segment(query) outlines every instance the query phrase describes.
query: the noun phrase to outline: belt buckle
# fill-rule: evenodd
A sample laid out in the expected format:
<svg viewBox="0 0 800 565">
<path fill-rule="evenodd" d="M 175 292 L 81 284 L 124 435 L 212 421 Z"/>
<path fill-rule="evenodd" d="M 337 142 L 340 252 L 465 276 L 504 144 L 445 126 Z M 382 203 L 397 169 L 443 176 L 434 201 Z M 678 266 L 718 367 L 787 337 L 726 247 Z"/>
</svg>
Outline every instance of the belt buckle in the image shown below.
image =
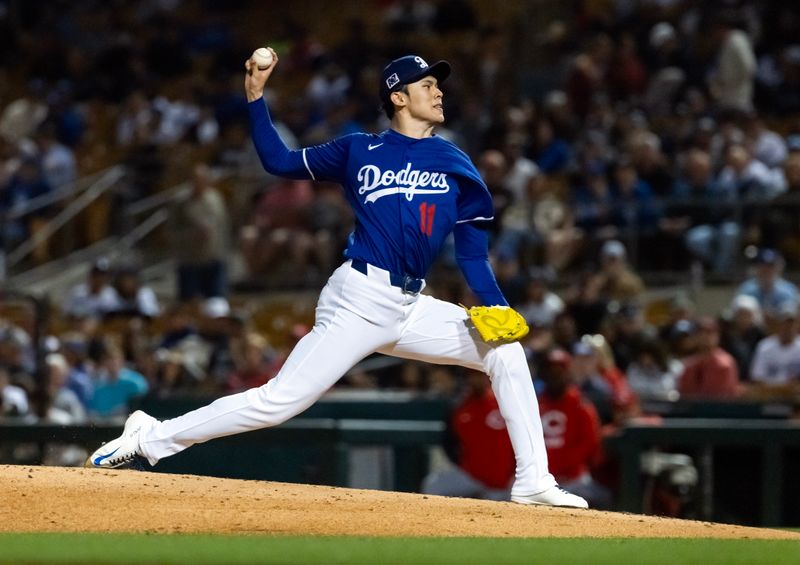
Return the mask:
<svg viewBox="0 0 800 565">
<path fill-rule="evenodd" d="M 421 284 L 420 279 L 418 279 L 406 274 L 403 278 L 402 292 L 417 295 L 421 290 Z M 417 286 L 416 290 L 413 290 L 408 287 L 413 284 Z"/>
</svg>

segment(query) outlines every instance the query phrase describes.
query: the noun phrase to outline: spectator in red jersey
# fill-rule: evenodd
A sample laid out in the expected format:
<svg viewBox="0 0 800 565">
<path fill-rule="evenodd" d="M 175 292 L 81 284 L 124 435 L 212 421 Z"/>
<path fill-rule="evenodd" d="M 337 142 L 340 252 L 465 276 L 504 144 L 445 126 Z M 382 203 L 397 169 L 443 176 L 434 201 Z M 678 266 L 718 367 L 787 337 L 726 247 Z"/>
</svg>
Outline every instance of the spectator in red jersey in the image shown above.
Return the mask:
<svg viewBox="0 0 800 565">
<path fill-rule="evenodd" d="M 720 334 L 718 324 L 713 318 L 703 317 L 698 320 L 696 327 L 696 339 L 697 353 L 686 360 L 684 370 L 679 380 L 678 389 L 682 397 L 699 397 L 725 399 L 736 397 L 740 392 L 739 375 L 737 365 L 733 357 L 719 346 L 720 340 Z"/>
<path fill-rule="evenodd" d="M 467 377 L 467 394 L 451 415 L 448 428 L 448 438 L 444 447 L 449 458 L 455 463 L 455 467 L 431 473 L 423 480 L 422 491 L 427 494 L 497 500 L 509 500 L 511 484 L 515 473 L 515 463 L 513 451 L 504 421 L 486 375 L 477 371 L 469 371 Z"/>
<path fill-rule="evenodd" d="M 586 498 L 592 508 L 610 508 L 611 498 L 610 492 L 591 477 L 590 469 L 598 460 L 601 454 L 601 437 L 600 422 L 594 406 L 585 399 L 572 380 L 570 370 L 572 358 L 565 350 L 555 349 L 548 353 L 541 373 L 544 389 L 538 397 L 550 470 L 563 489 Z"/>
</svg>

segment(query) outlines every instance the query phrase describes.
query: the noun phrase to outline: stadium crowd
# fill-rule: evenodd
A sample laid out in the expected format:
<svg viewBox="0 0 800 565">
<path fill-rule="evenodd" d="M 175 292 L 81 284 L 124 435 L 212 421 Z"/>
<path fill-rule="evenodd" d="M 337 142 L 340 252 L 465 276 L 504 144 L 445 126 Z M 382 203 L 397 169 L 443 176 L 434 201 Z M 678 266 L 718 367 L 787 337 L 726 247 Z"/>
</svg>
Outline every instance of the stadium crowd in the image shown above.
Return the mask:
<svg viewBox="0 0 800 565">
<path fill-rule="evenodd" d="M 295 148 L 356 131 L 379 131 L 388 125 L 377 109 L 377 75 L 388 59 L 414 50 L 427 58 L 448 57 L 456 70 L 444 88 L 448 123 L 438 133 L 457 142 L 475 161 L 495 199 L 491 254 L 501 289 L 532 327 L 525 345 L 541 399 L 549 449 L 562 449 L 566 438 L 593 436 L 558 479 L 585 489 L 587 473 L 600 460 L 601 437 L 634 418 L 647 418 L 646 402 L 692 398 L 729 399 L 775 395 L 796 399 L 800 377 L 798 290 L 783 274 L 800 266 L 800 44 L 796 43 L 797 8 L 783 2 L 578 2 L 544 21 L 520 5 L 514 19 L 483 24 L 486 2 L 395 0 L 369 2 L 361 17 L 343 18 L 339 34 L 283 13 L 273 18 L 270 42 L 281 54 L 281 68 L 268 97 L 283 138 Z M 167 203 L 171 220 L 150 246 L 166 243 L 177 266 L 175 295 L 156 296 L 134 265 L 94 261 L 84 282 L 52 300 L 54 307 L 47 334 L 37 345 L 31 328 L 0 313 L 0 388 L 3 416 L 68 423 L 120 418 L 144 395 L 219 394 L 262 384 L 276 374 L 291 345 L 307 331 L 306 320 L 283 324 L 288 343 L 273 344 L 246 307 L 249 291 L 316 288 L 339 262 L 352 217 L 336 185 L 272 178 L 262 172 L 248 135 L 246 103 L 241 87 L 241 64 L 264 35 L 245 22 L 259 12 L 251 1 L 141 0 L 133 2 L 0 2 L 0 204 L 2 249 L 9 251 L 45 226 L 63 204 L 24 208 L 38 197 L 70 187 L 77 179 L 117 162 L 126 165 L 126 183 L 114 193 L 105 233 L 120 229 L 113 211 L 190 179 L 190 191 Z M 399 388 L 466 399 L 456 410 L 491 410 L 490 391 L 453 370 L 406 363 L 389 371 L 351 371 L 338 387 Z M 664 312 L 654 312 L 645 282 L 653 273 L 678 273 L 681 285 L 689 282 L 688 273 L 733 285 L 725 310 L 710 313 L 692 302 L 690 288 L 675 291 Z M 438 297 L 471 304 L 451 253 L 445 253 L 429 279 Z M 32 249 L 30 267 L 69 250 L 56 238 Z M 81 232 L 68 245 L 87 245 L 96 235 Z M 564 425 L 557 413 L 580 419 Z"/>
</svg>

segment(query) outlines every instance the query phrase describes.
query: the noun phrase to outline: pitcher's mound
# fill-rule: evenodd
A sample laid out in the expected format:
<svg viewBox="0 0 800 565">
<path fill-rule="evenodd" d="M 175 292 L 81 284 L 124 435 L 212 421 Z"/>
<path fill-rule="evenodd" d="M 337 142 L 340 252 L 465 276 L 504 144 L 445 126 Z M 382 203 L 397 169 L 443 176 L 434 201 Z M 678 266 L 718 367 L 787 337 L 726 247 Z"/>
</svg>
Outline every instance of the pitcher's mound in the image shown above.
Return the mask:
<svg viewBox="0 0 800 565">
<path fill-rule="evenodd" d="M 313 535 L 543 537 L 692 537 L 800 539 L 800 535 L 788 532 L 605 512 L 521 506 L 514 504 L 377 491 L 167 474 L 50 467 L 0 466 L 0 531 L 29 532 L 70 532 L 249 533 Z"/>
</svg>

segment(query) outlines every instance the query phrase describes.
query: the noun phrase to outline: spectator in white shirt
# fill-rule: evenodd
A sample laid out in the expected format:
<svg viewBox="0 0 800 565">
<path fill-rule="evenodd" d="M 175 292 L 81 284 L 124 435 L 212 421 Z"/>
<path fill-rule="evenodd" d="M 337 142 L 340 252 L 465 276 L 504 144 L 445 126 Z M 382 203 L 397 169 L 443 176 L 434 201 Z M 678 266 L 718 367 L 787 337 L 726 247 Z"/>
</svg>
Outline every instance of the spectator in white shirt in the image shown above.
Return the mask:
<svg viewBox="0 0 800 565">
<path fill-rule="evenodd" d="M 79 317 L 101 317 L 111 311 L 118 309 L 120 302 L 118 293 L 110 284 L 110 265 L 107 259 L 100 259 L 93 266 L 90 271 L 86 282 L 78 284 L 72 288 L 62 305 L 62 311 L 67 315 Z"/>
<path fill-rule="evenodd" d="M 767 128 L 763 120 L 757 114 L 753 114 L 748 118 L 745 128 L 745 133 L 749 141 L 752 145 L 752 150 L 754 157 L 768 167 L 772 169 L 782 166 L 787 157 L 788 153 L 787 143 L 781 135 Z"/>
<path fill-rule="evenodd" d="M 780 170 L 772 170 L 759 160 L 755 159 L 748 148 L 741 144 L 734 144 L 729 147 L 726 154 L 726 164 L 719 174 L 716 181 L 720 191 L 725 199 L 734 200 L 743 197 L 756 198 L 760 200 L 768 200 L 785 191 L 785 183 Z"/>
<path fill-rule="evenodd" d="M 737 20 L 735 16 L 722 14 L 714 19 L 710 35 L 719 43 L 716 68 L 709 78 L 709 87 L 720 109 L 750 112 L 753 108 L 753 89 L 757 66 L 757 62 L 751 41 L 747 33 L 740 29 L 736 29 Z"/>
<path fill-rule="evenodd" d="M 52 189 L 56 190 L 75 181 L 77 176 L 77 166 L 75 156 L 72 150 L 58 141 L 55 132 L 55 126 L 48 122 L 38 129 L 36 136 L 36 140 L 41 156 L 42 171 L 45 179 Z"/>
<path fill-rule="evenodd" d="M 780 308 L 776 323 L 775 333 L 761 340 L 756 349 L 750 372 L 751 381 L 769 385 L 782 385 L 800 383 L 800 338 L 798 334 L 798 306 L 794 303 L 787 303 Z"/>
</svg>

